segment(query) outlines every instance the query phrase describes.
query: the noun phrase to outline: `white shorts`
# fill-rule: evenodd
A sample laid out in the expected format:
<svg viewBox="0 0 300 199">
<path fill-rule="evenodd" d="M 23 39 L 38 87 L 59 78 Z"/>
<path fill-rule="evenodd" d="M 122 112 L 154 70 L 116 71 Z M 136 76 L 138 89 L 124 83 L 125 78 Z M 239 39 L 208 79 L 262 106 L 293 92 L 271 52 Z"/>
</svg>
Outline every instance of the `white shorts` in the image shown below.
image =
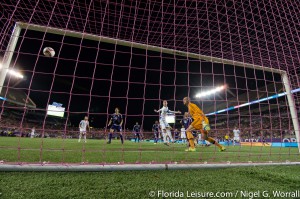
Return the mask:
<svg viewBox="0 0 300 199">
<path fill-rule="evenodd" d="M 168 128 L 170 128 L 170 126 L 166 121 L 162 120 L 160 120 L 160 126 L 162 130 Z"/>
<path fill-rule="evenodd" d="M 86 133 L 86 131 L 80 130 L 80 134 L 81 134 L 85 135 Z"/>
<path fill-rule="evenodd" d="M 186 133 L 181 133 L 181 139 L 186 139 Z"/>
<path fill-rule="evenodd" d="M 239 142 L 240 140 L 240 138 L 238 137 L 234 137 L 234 141 L 235 141 Z"/>
</svg>

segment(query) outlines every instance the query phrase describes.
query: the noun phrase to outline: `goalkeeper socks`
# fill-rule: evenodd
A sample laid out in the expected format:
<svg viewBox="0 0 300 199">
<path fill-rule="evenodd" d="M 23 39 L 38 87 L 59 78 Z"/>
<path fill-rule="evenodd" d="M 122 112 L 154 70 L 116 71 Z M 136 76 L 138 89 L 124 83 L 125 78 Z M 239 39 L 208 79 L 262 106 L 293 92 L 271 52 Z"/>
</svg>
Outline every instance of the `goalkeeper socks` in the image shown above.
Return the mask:
<svg viewBox="0 0 300 199">
<path fill-rule="evenodd" d="M 218 142 L 214 141 L 216 140 L 210 137 L 208 137 L 207 140 L 208 141 L 213 144 L 214 144 L 221 149 L 222 148 L 222 144 L 221 146 Z"/>
<path fill-rule="evenodd" d="M 186 134 L 187 134 L 187 138 L 189 143 L 189 147 L 191 148 L 195 148 L 194 138 L 193 134 L 189 131 L 187 131 Z"/>
<path fill-rule="evenodd" d="M 188 140 L 189 142 L 190 148 L 195 148 L 195 146 L 194 139 L 190 139 Z"/>
</svg>

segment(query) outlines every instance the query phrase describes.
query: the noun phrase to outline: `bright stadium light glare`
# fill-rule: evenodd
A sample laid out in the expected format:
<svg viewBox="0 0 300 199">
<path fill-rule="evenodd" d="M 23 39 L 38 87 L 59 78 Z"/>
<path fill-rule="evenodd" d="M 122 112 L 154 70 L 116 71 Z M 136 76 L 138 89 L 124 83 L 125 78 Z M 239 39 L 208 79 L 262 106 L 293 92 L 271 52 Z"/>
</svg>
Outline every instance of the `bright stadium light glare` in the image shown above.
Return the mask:
<svg viewBox="0 0 300 199">
<path fill-rule="evenodd" d="M 211 90 L 202 92 L 197 94 L 196 97 L 196 98 L 200 98 L 203 97 L 208 96 L 221 91 L 221 90 L 225 89 L 226 86 L 224 85 L 217 87 Z"/>
<path fill-rule="evenodd" d="M 20 73 L 11 69 L 9 69 L 8 72 L 9 74 L 15 77 L 22 79 L 25 77 Z"/>
</svg>

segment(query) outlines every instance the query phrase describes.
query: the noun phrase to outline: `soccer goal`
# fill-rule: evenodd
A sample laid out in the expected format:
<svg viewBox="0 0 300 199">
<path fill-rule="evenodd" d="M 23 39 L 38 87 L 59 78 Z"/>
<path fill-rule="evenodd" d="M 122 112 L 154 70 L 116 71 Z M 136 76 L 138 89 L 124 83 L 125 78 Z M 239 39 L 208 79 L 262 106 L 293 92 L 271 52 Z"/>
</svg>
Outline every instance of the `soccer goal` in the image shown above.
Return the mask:
<svg viewBox="0 0 300 199">
<path fill-rule="evenodd" d="M 149 169 L 176 169 L 280 164 L 298 164 L 300 151 L 298 98 L 295 97 L 300 90 L 299 85 L 290 83 L 290 72 L 279 68 L 261 66 L 214 56 L 201 55 L 190 50 L 176 50 L 175 44 L 173 49 L 132 40 L 114 38 L 65 29 L 21 22 L 15 22 L 7 47 L 3 54 L 0 77 L 1 104 L 0 169 L 5 170 L 66 170 L 83 171 Z M 199 136 L 199 132 L 194 132 L 196 152 L 186 152 L 187 144 L 185 138 L 181 136 L 182 120 L 188 109 L 183 104 L 182 99 L 187 96 L 203 111 L 209 120 L 211 129 L 208 134 L 225 147 L 226 151 L 221 152 L 211 143 L 207 143 Z M 171 130 L 168 146 L 163 143 L 160 129 L 156 131 L 153 126 L 160 116 L 153 111 L 162 107 L 163 100 L 167 100 L 169 110 L 181 111 L 181 114 L 172 115 L 169 123 Z M 117 128 L 108 125 L 117 107 L 122 115 Z M 86 139 L 78 140 L 82 121 L 86 115 L 89 125 L 85 127 Z M 53 57 L 43 55 L 44 47 L 52 47 L 56 51 Z M 221 85 L 223 89 L 218 92 L 210 92 Z M 132 128 L 138 123 L 138 131 Z M 21 74 L 20 78 L 15 78 L 16 74 Z"/>
</svg>

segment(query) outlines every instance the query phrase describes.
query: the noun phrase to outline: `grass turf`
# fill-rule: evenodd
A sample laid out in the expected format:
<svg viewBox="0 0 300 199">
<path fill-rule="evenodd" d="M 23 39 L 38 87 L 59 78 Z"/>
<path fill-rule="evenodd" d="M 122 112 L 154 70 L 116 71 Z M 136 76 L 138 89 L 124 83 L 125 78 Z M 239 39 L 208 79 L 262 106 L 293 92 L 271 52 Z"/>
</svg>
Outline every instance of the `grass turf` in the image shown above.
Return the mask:
<svg viewBox="0 0 300 199">
<path fill-rule="evenodd" d="M 82 163 L 80 162 L 95 163 L 147 163 L 151 162 L 158 163 L 174 162 L 183 163 L 201 163 L 205 162 L 212 163 L 226 163 L 227 161 L 236 162 L 265 162 L 272 161 L 276 162 L 291 161 L 299 161 L 300 157 L 297 148 L 283 148 L 264 146 L 245 146 L 227 147 L 226 152 L 220 152 L 215 146 L 205 147 L 198 147 L 196 152 L 184 152 L 186 146 L 181 144 L 173 144 L 169 147 L 162 144 L 155 144 L 147 142 L 136 143 L 127 141 L 122 146 L 119 140 L 113 140 L 112 144 L 108 145 L 104 140 L 88 140 L 87 143 L 78 143 L 76 139 L 64 139 L 48 138 L 42 139 L 38 138 L 32 139 L 28 138 L 6 137 L 0 137 L 0 160 L 7 162 L 36 162 L 65 163 Z"/>
<path fill-rule="evenodd" d="M 7 198 L 11 199 L 16 198 L 45 198 L 49 199 L 64 198 L 151 198 L 157 198 L 159 190 L 166 192 L 183 192 L 186 199 L 187 191 L 192 192 L 212 192 L 216 194 L 218 192 L 224 192 L 233 193 L 236 198 L 252 198 L 241 195 L 240 191 L 255 192 L 260 191 L 260 197 L 256 198 L 262 198 L 262 192 L 267 190 L 271 197 L 274 198 L 272 191 L 279 191 L 288 192 L 295 191 L 300 189 L 300 166 L 264 166 L 259 167 L 249 167 L 237 168 L 215 169 L 188 170 L 172 171 L 150 171 L 104 172 L 50 172 L 0 172 L 0 198 Z M 155 197 L 150 197 L 149 193 L 154 190 Z"/>
</svg>

